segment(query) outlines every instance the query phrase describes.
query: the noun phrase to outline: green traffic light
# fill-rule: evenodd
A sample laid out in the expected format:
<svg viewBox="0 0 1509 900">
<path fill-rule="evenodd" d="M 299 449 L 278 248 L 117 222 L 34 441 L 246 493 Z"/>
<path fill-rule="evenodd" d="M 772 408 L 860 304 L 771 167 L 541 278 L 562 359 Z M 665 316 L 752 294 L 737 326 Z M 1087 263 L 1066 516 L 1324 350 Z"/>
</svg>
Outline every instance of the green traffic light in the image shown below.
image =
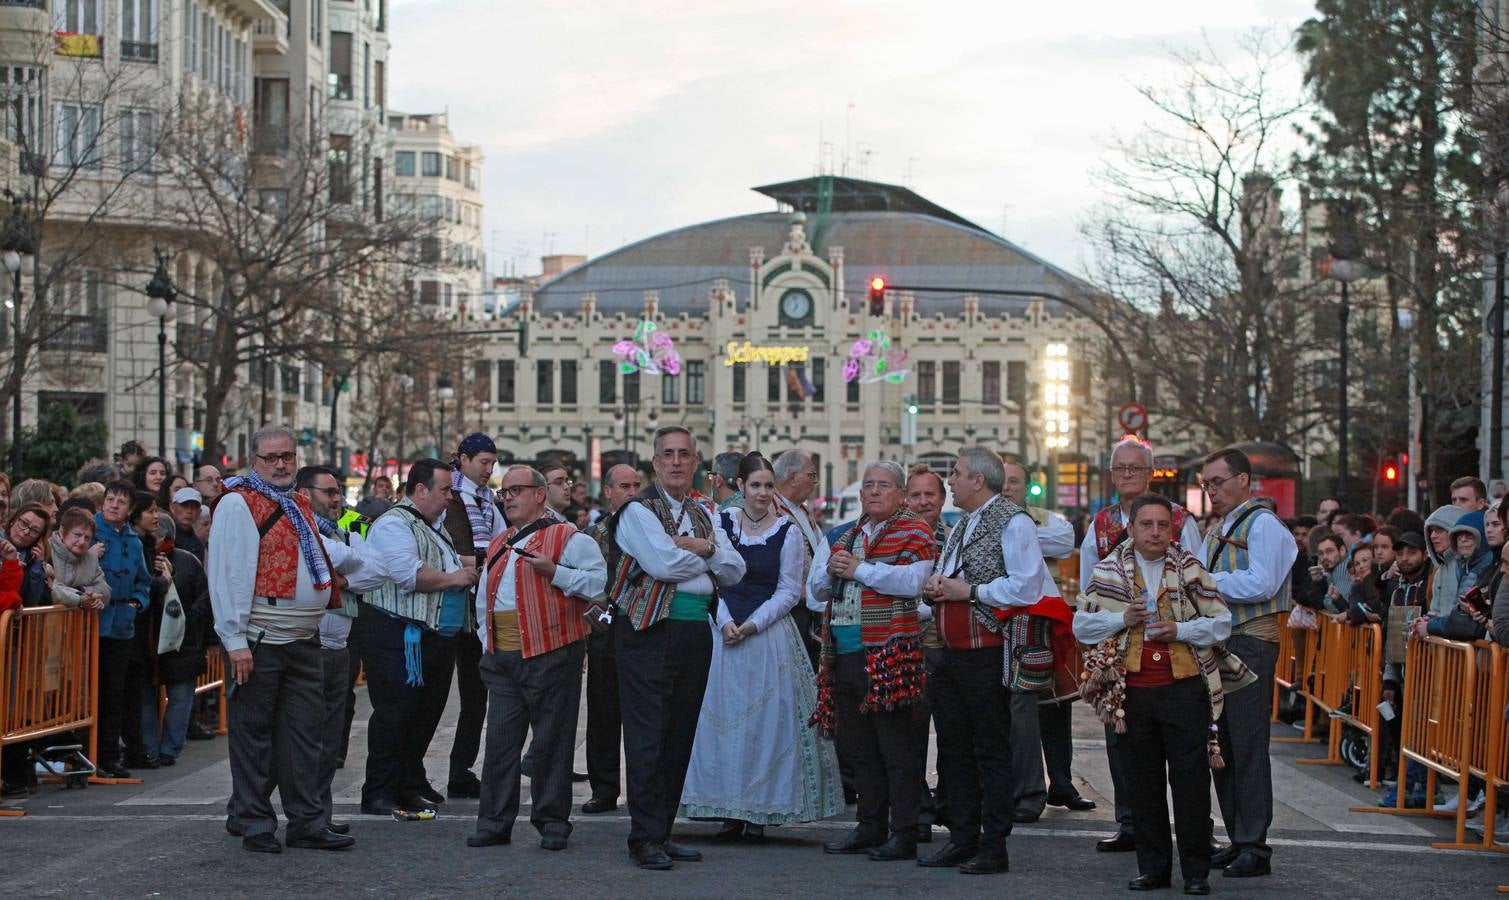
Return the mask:
<svg viewBox="0 0 1509 900">
<path fill-rule="evenodd" d="M 907 407 L 907 411 L 909 415 L 914 415 L 918 414 L 919 408 L 916 403 L 909 403 Z"/>
<path fill-rule="evenodd" d="M 1029 495 L 1033 497 L 1038 497 L 1042 495 L 1043 491 L 1042 485 L 1036 483 L 1032 483 L 1029 489 Z"/>
</svg>

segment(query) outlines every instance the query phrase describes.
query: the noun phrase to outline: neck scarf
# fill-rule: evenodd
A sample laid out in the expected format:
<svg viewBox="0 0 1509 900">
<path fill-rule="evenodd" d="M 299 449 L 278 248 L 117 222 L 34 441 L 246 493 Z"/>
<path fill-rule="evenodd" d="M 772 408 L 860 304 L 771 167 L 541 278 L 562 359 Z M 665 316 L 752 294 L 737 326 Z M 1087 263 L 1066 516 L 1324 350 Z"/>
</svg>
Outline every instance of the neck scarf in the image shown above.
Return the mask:
<svg viewBox="0 0 1509 900">
<path fill-rule="evenodd" d="M 297 502 L 291 487 L 280 488 L 269 483 L 254 471 L 247 475 L 227 479 L 224 487 L 229 490 L 243 486 L 279 504 L 284 517 L 295 530 L 301 554 L 308 568 L 315 588 L 321 590 L 329 587 L 332 582 L 332 575 L 326 563 L 325 556 L 308 518 Z"/>
<path fill-rule="evenodd" d="M 491 541 L 498 511 L 492 490 L 485 485 L 471 489 L 466 488 L 472 483 L 458 470 L 452 470 L 451 477 L 453 490 L 463 494 L 470 494 L 477 501 L 473 504 L 462 504 L 467 513 L 474 545 L 479 537 L 486 541 Z"/>
<path fill-rule="evenodd" d="M 338 532 L 338 526 L 336 522 L 316 513 L 314 516 L 317 528 L 321 535 L 328 538 L 336 539 Z"/>
</svg>

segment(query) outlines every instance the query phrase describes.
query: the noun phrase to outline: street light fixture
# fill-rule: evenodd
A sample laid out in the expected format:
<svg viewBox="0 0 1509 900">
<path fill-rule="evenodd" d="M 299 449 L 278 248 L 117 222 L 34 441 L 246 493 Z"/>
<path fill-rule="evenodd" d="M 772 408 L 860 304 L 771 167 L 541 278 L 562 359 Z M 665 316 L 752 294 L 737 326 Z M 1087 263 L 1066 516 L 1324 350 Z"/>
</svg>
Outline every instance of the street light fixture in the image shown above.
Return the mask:
<svg viewBox="0 0 1509 900">
<path fill-rule="evenodd" d="M 444 452 L 446 439 L 445 417 L 446 413 L 446 405 L 456 394 L 450 378 L 447 374 L 442 374 L 437 380 L 437 395 L 440 402 L 439 435 L 437 441 L 437 452 Z"/>
<path fill-rule="evenodd" d="M 1322 276 L 1341 283 L 1341 301 L 1338 308 L 1339 335 L 1338 386 L 1338 427 L 1337 438 L 1338 460 L 1335 494 L 1344 507 L 1347 503 L 1348 492 L 1349 416 L 1348 375 L 1348 323 L 1350 308 L 1349 285 L 1369 275 L 1369 267 L 1362 257 L 1360 243 L 1356 234 L 1355 222 L 1356 204 L 1352 202 L 1337 202 L 1333 210 L 1336 221 L 1335 239 L 1328 248 L 1329 255 L 1321 264 Z"/>
<path fill-rule="evenodd" d="M 11 312 L 13 366 L 17 360 L 22 324 L 22 306 L 21 279 L 27 257 L 34 256 L 38 247 L 38 237 L 32 217 L 25 209 L 32 202 L 29 194 L 16 195 L 8 186 L 3 192 L 10 205 L 8 215 L 0 231 L 0 255 L 12 279 Z M 20 441 L 22 394 L 21 372 L 15 372 L 12 398 L 11 466 L 13 474 L 19 476 L 21 465 L 21 445 Z"/>
<path fill-rule="evenodd" d="M 164 459 L 174 459 L 169 453 L 166 435 L 166 323 L 177 316 L 173 306 L 177 293 L 166 268 L 169 255 L 154 247 L 154 254 L 157 261 L 155 270 L 144 290 L 149 299 L 147 306 L 148 314 L 159 319 L 158 347 L 159 351 L 158 390 L 158 440 L 159 452 Z"/>
</svg>

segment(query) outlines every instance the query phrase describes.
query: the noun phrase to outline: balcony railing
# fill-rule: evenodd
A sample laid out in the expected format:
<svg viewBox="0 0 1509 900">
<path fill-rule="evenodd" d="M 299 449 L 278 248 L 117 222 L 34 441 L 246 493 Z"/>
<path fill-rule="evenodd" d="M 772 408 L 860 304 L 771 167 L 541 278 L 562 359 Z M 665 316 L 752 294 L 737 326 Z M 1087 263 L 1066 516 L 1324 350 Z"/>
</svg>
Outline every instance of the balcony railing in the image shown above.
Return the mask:
<svg viewBox="0 0 1509 900">
<path fill-rule="evenodd" d="M 120 44 L 120 54 L 123 61 L 158 63 L 158 45 L 154 42 L 146 42 L 122 40 Z"/>
<path fill-rule="evenodd" d="M 104 315 L 67 315 L 49 319 L 47 331 L 42 346 L 47 350 L 103 353 L 107 349 L 107 323 Z"/>
</svg>

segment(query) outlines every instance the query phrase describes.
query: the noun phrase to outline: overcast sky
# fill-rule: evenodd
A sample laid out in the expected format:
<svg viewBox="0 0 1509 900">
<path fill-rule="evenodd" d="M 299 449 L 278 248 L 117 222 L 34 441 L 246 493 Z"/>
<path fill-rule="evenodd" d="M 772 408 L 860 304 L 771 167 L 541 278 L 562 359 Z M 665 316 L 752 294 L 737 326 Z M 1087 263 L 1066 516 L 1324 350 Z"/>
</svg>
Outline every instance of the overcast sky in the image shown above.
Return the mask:
<svg viewBox="0 0 1509 900">
<path fill-rule="evenodd" d="M 774 208 L 750 186 L 810 176 L 826 161 L 830 170 L 906 186 L 1070 270 L 1081 271 L 1086 256 L 1076 225 L 1101 198 L 1089 175 L 1110 156 L 1115 135 L 1134 135 L 1149 115 L 1133 87 L 1176 80 L 1169 51 L 1197 47 L 1206 39 L 1220 49 L 1255 25 L 1291 30 L 1314 9 L 1307 0 L 1179 0 L 1030 3 L 1017 0 L 751 0 L 391 0 L 390 107 L 403 112 L 447 111 L 458 140 L 481 145 L 484 155 L 485 243 L 493 273 L 536 273 L 542 252 L 598 254 L 678 226 Z"/>
</svg>

